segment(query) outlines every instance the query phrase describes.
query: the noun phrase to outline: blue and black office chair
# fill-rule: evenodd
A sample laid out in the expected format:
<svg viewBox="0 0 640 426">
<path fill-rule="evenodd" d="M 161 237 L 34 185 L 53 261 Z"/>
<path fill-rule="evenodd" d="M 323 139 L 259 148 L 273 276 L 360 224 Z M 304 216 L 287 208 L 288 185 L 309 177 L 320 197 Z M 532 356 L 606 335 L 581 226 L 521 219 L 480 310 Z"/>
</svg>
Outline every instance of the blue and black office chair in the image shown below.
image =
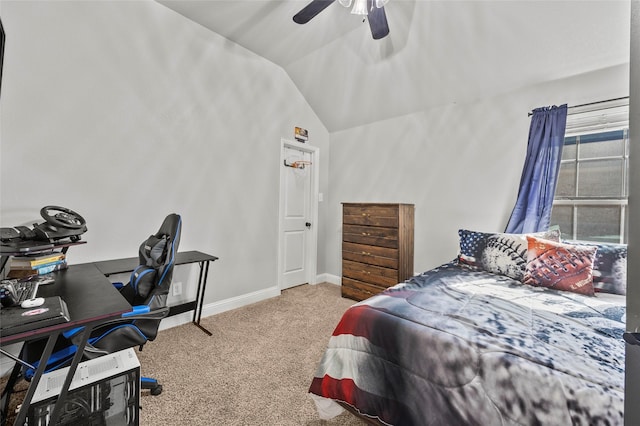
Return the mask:
<svg viewBox="0 0 640 426">
<path fill-rule="evenodd" d="M 139 249 L 139 264 L 132 273 L 128 284 L 114 283 L 133 308 L 131 312 L 125 314 L 119 319 L 109 321 L 94 328 L 88 341 L 84 354 L 86 360 L 129 348 L 139 346 L 141 351 L 144 344 L 156 338 L 161 320 L 168 315 L 167 299 L 170 288 L 175 260 L 180 240 L 182 223 L 179 214 L 171 214 L 166 217 L 159 230 L 142 243 Z M 80 341 L 83 328 L 81 327 L 63 333 L 64 337 L 73 344 L 52 354 L 46 371 L 50 371 L 69 365 L 74 354 L 76 346 Z M 154 379 L 143 377 L 141 383 L 142 389 L 150 389 L 152 395 L 161 394 L 162 386 Z M 30 379 L 36 372 L 27 370 L 24 377 Z"/>
</svg>

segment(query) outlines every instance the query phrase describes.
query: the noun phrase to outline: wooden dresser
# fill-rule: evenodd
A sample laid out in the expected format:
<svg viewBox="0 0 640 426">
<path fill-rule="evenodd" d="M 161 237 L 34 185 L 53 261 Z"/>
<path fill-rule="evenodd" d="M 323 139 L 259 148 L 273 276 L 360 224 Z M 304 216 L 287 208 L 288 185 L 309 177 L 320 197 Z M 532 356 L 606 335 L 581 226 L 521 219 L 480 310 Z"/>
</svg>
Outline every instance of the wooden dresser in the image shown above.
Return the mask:
<svg viewBox="0 0 640 426">
<path fill-rule="evenodd" d="M 414 250 L 414 204 L 364 203 L 343 203 L 342 278 L 342 296 L 357 300 L 363 300 L 413 276 Z"/>
</svg>

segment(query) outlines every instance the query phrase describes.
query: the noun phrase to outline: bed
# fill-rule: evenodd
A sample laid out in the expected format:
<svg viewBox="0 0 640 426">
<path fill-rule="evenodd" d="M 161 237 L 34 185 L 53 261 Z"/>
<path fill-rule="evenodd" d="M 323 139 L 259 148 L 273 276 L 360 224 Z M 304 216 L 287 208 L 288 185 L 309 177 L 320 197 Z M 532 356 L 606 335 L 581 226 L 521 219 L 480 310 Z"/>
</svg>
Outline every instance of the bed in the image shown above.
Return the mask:
<svg viewBox="0 0 640 426">
<path fill-rule="evenodd" d="M 568 243 L 548 234 L 538 235 L 495 234 L 460 230 L 460 254 L 455 260 L 423 273 L 350 307 L 336 326 L 309 388 L 321 418 L 328 419 L 338 414 L 345 408 L 373 424 L 414 425 L 531 425 L 535 424 L 574 425 L 623 425 L 624 389 L 624 355 L 626 246 Z"/>
</svg>

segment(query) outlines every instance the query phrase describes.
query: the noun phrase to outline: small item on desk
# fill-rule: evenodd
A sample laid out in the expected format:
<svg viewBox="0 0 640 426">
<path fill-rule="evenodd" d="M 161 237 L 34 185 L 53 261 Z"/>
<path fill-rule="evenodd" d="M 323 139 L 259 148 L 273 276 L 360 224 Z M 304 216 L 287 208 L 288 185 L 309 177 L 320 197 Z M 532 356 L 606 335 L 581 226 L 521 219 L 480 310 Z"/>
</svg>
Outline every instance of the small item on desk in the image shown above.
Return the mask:
<svg viewBox="0 0 640 426">
<path fill-rule="evenodd" d="M 17 294 L 13 285 L 13 280 L 3 280 L 0 283 L 0 302 L 2 306 L 7 307 L 13 306 L 17 304 L 19 299 Z"/>
<path fill-rule="evenodd" d="M 45 299 L 41 297 L 36 297 L 38 298 L 28 299 L 23 301 L 20 306 L 25 309 L 27 309 L 37 307 L 42 305 L 45 301 Z"/>
<path fill-rule="evenodd" d="M 69 313 L 65 302 L 58 296 L 44 298 L 44 303 L 40 306 L 28 309 L 19 306 L 4 308 L 0 309 L 0 335 L 7 336 L 59 324 L 70 321 Z"/>
<path fill-rule="evenodd" d="M 38 276 L 31 279 L 5 279 L 0 282 L 0 302 L 3 307 L 17 306 L 27 299 L 32 299 L 36 298 L 37 292 L 41 281 Z"/>
<path fill-rule="evenodd" d="M 43 285 L 50 284 L 55 282 L 55 279 L 49 274 L 47 275 L 34 275 L 27 277 L 22 278 L 17 281 L 22 282 L 32 282 L 36 283 L 37 282 L 39 286 Z"/>
<path fill-rule="evenodd" d="M 34 269 L 41 266 L 51 264 L 65 259 L 66 257 L 64 253 L 60 252 L 49 252 L 51 253 L 18 256 L 12 257 L 10 261 L 11 269 Z"/>
<path fill-rule="evenodd" d="M 66 259 L 60 259 L 47 264 L 39 265 L 32 267 L 22 268 L 12 265 L 7 276 L 10 278 L 25 278 L 33 276 L 38 276 L 43 275 L 62 270 L 67 269 L 68 265 Z"/>
</svg>

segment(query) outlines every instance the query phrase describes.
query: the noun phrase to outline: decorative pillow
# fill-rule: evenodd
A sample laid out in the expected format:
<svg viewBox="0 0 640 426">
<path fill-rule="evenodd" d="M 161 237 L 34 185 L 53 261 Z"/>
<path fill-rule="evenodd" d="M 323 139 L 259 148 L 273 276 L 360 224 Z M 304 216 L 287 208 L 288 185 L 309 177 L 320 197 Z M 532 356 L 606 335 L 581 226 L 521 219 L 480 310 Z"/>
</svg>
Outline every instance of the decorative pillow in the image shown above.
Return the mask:
<svg viewBox="0 0 640 426">
<path fill-rule="evenodd" d="M 460 251 L 458 259 L 461 263 L 482 268 L 482 254 L 486 245 L 488 237 L 494 234 L 467 230 L 463 229 L 458 230 Z"/>
<path fill-rule="evenodd" d="M 141 253 L 145 260 L 147 266 L 157 267 L 163 263 L 165 259 L 168 238 L 165 234 L 159 237 L 152 235 L 141 245 Z"/>
<path fill-rule="evenodd" d="M 560 241 L 560 233 L 558 229 L 552 229 L 548 231 L 530 234 L 485 233 L 461 229 L 458 233 L 460 237 L 460 253 L 458 258 L 461 263 L 481 268 L 489 272 L 508 276 L 519 281 L 523 281 L 527 258 L 528 243 L 525 235 L 532 235 L 555 241 Z"/>
<path fill-rule="evenodd" d="M 621 244 L 615 244 L 593 243 L 573 241 L 562 241 L 565 243 L 582 246 L 595 246 L 597 250 L 595 255 L 593 271 L 593 279 L 595 291 L 614 294 L 626 295 L 627 247 L 627 245 Z"/>
<path fill-rule="evenodd" d="M 597 248 L 593 246 L 581 246 L 549 241 L 527 235 L 528 246 L 527 262 L 524 283 L 529 285 L 549 288 L 577 293 L 591 296 L 595 295 L 593 283 L 593 267 L 594 259 Z"/>
</svg>

